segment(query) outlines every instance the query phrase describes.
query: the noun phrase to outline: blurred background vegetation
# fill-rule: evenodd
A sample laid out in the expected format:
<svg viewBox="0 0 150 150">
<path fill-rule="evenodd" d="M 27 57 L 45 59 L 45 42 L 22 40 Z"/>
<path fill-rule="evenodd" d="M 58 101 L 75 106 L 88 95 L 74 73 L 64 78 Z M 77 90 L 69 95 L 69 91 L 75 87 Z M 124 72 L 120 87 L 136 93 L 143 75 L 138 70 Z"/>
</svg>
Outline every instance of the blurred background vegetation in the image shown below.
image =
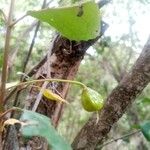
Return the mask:
<svg viewBox="0 0 150 150">
<path fill-rule="evenodd" d="M 101 12 L 103 17 L 103 20 L 109 24 L 109 28 L 101 39 L 93 46 L 89 48 L 80 66 L 76 79 L 77 80 L 98 91 L 105 99 L 126 73 L 128 72 L 139 55 L 148 37 L 150 29 L 150 23 L 149 19 L 150 13 L 150 0 L 114 0 L 109 4 L 102 8 Z M 11 49 L 9 57 L 9 82 L 16 81 L 20 78 L 18 72 L 22 72 L 22 68 L 34 33 L 36 21 L 32 17 L 27 17 L 16 25 L 13 30 L 11 44 Z M 70 101 L 71 105 L 66 107 L 58 128 L 59 133 L 67 139 L 71 143 L 77 133 L 92 114 L 87 112 L 81 107 L 80 98 L 81 90 L 76 86 L 71 86 L 67 99 Z M 108 140 L 116 138 L 136 130 L 137 125 L 150 118 L 150 84 L 137 99 L 133 104 L 113 128 L 108 136 Z M 45 23 L 41 23 L 37 36 L 31 58 L 30 58 L 26 72 L 27 72 L 43 58 L 46 53 L 52 39 L 55 31 L 46 24 Z M 150 149 L 150 144 L 146 142 L 142 134 L 139 133 L 120 140 L 103 147 L 103 150 L 111 149 L 118 150 L 146 150 Z M 15 5 L 14 20 L 24 15 L 29 10 L 37 10 L 41 8 L 42 0 L 22 0 L 20 1 L 16 1 Z M 2 69 L 2 62 L 5 34 L 5 20 L 1 11 L 0 14 L 0 72 Z M 70 5 L 80 0 L 46 0 L 50 7 L 54 7 Z M 10 1 L 8 0 L 0 0 L 0 8 L 6 15 L 7 13 Z"/>
</svg>

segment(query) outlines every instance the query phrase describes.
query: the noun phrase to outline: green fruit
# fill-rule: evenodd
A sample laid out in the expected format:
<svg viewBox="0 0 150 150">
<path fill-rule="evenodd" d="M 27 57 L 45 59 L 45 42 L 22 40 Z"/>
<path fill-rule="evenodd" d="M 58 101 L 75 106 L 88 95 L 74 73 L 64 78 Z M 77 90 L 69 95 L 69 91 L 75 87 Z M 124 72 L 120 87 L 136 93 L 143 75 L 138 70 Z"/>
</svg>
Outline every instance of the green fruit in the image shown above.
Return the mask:
<svg viewBox="0 0 150 150">
<path fill-rule="evenodd" d="M 99 93 L 92 89 L 87 87 L 88 88 L 84 88 L 82 92 L 81 99 L 82 105 L 85 110 L 89 112 L 98 111 L 103 107 L 104 103 L 104 101 L 102 97 Z"/>
</svg>

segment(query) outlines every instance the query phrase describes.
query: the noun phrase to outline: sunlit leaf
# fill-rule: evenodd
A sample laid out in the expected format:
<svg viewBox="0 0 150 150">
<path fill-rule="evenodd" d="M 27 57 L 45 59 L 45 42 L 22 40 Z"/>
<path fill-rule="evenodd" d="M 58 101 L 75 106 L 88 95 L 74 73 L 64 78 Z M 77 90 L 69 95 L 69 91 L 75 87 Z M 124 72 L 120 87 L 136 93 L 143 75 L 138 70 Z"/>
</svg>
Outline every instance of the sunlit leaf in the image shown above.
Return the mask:
<svg viewBox="0 0 150 150">
<path fill-rule="evenodd" d="M 68 39 L 77 41 L 86 40 L 92 39 L 98 36 L 100 32 L 100 14 L 98 6 L 94 1 L 90 1 L 74 6 L 70 7 L 54 8 L 50 8 L 37 11 L 29 11 L 28 14 L 40 20 L 41 21 L 46 22 L 52 26 L 62 34 L 63 36 L 68 38 Z"/>
<path fill-rule="evenodd" d="M 101 95 L 96 91 L 90 88 L 84 88 L 82 92 L 81 99 L 82 105 L 85 110 L 91 112 L 95 111 L 99 111 L 103 106 L 104 105 L 104 101 Z"/>
<path fill-rule="evenodd" d="M 70 145 L 60 136 L 52 125 L 51 122 L 51 120 L 47 117 L 38 113 L 37 113 L 30 111 L 24 110 L 23 114 L 22 115 L 20 120 L 25 123 L 27 124 L 21 127 L 21 132 L 25 137 L 40 136 L 46 138 L 52 150 L 70 150 L 72 149 Z"/>
<path fill-rule="evenodd" d="M 149 141 L 150 141 L 150 121 L 146 121 L 148 122 L 144 122 L 144 123 L 140 125 L 141 129 L 142 132 L 145 138 Z"/>
</svg>

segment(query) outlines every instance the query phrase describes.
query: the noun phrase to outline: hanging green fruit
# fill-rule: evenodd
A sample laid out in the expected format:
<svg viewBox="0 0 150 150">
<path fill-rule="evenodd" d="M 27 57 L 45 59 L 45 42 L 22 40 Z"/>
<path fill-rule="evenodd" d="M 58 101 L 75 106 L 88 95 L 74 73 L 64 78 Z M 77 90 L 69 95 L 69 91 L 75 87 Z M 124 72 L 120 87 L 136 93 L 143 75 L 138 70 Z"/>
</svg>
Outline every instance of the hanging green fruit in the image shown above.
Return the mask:
<svg viewBox="0 0 150 150">
<path fill-rule="evenodd" d="M 81 99 L 82 105 L 85 110 L 89 112 L 99 111 L 103 106 L 104 105 L 104 101 L 101 95 L 96 91 L 88 87 L 86 88 L 84 88 L 82 92 Z"/>
</svg>

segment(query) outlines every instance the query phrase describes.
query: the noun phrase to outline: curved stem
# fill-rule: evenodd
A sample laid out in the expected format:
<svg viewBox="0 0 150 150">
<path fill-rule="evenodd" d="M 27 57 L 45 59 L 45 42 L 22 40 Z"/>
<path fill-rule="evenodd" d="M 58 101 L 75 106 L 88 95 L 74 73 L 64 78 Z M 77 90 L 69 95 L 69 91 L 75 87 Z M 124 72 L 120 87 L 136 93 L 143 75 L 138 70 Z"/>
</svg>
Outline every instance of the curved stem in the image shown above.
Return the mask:
<svg viewBox="0 0 150 150">
<path fill-rule="evenodd" d="M 87 86 L 82 83 L 78 81 L 69 80 L 61 79 L 42 79 L 38 80 L 33 80 L 25 82 L 20 83 L 16 85 L 14 85 L 6 89 L 9 90 L 11 88 L 16 87 L 23 86 L 34 83 L 39 82 L 43 82 L 45 81 L 54 82 L 52 81 L 57 82 L 61 82 L 74 84 L 84 87 L 82 88 L 87 88 L 85 87 Z"/>
<path fill-rule="evenodd" d="M 17 107 L 13 107 L 9 109 L 4 112 L 0 115 L 0 119 L 1 119 L 8 113 L 14 111 L 23 111 L 23 110 Z"/>
</svg>

